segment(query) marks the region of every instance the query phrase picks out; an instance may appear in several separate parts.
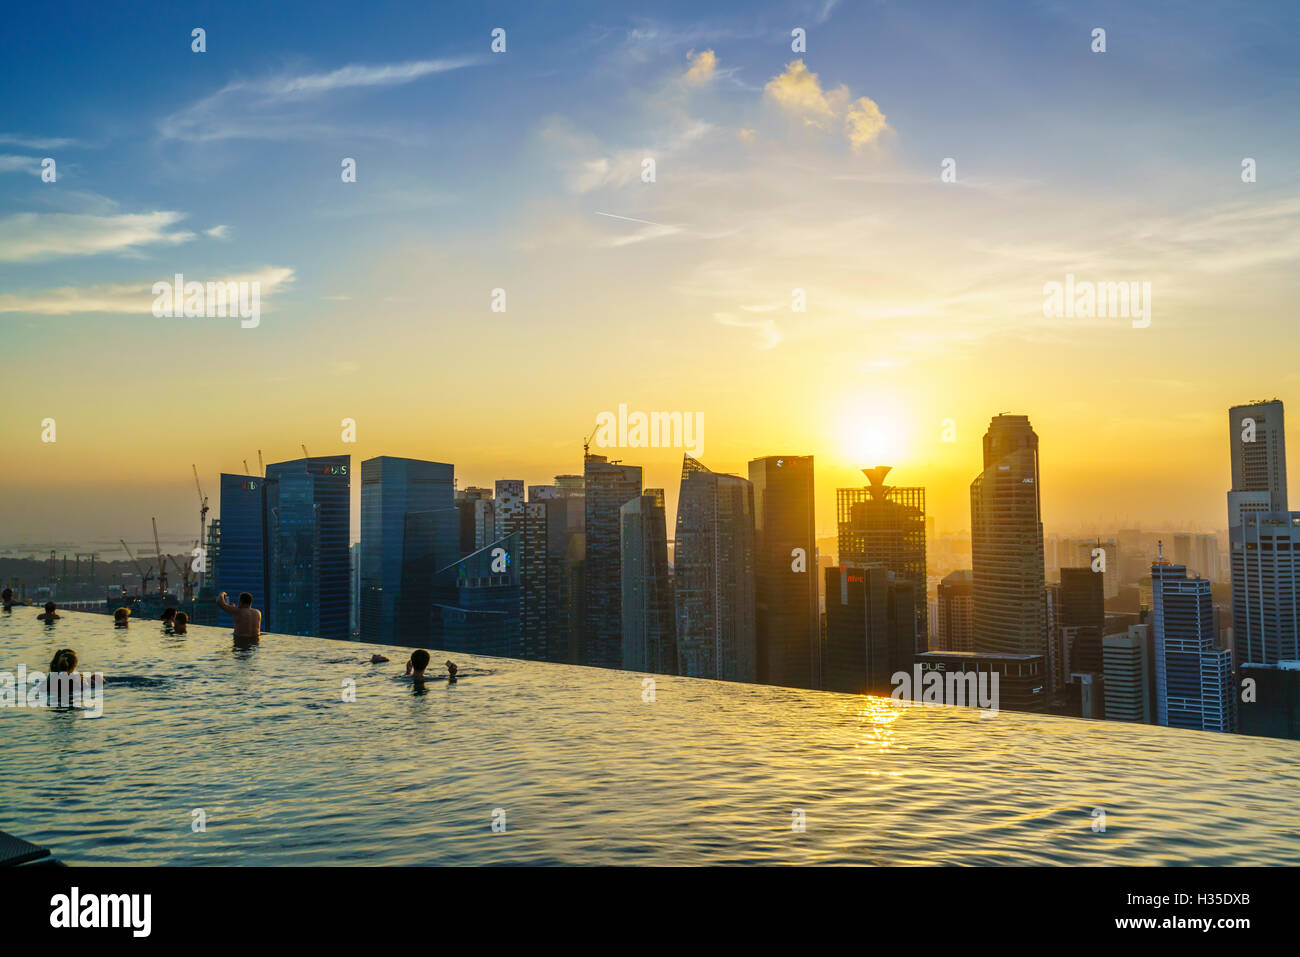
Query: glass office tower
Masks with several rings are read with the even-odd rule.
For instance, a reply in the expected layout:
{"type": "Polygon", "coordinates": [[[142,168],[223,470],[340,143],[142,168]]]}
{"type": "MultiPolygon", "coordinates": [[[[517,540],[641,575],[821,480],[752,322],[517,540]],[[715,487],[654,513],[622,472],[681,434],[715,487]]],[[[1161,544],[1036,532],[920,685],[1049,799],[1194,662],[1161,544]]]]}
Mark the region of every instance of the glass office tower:
{"type": "Polygon", "coordinates": [[[350,577],[349,572],[350,496],[350,456],[340,455],[302,459],[268,465],[265,483],[269,595],[267,606],[272,629],[279,633],[334,638],[349,638],[350,577]]]}
{"type": "Polygon", "coordinates": [[[431,618],[439,572],[459,559],[459,513],[455,507],[454,468],[451,464],[383,456],[361,462],[361,511],[360,636],[362,641],[419,645],[430,639],[431,618]]]}

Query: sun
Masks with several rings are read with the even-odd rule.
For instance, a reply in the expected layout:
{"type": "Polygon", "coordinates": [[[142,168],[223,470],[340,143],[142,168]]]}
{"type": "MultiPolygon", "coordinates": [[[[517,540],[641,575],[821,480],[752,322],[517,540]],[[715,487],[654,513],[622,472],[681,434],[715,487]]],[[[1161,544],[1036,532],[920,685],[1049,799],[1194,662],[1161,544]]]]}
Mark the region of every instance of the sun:
{"type": "Polygon", "coordinates": [[[902,415],[875,405],[866,406],[871,411],[861,411],[864,405],[851,403],[846,407],[851,410],[840,421],[838,444],[847,463],[857,467],[872,467],[878,465],[898,465],[906,459],[909,448],[907,419],[902,415]]]}

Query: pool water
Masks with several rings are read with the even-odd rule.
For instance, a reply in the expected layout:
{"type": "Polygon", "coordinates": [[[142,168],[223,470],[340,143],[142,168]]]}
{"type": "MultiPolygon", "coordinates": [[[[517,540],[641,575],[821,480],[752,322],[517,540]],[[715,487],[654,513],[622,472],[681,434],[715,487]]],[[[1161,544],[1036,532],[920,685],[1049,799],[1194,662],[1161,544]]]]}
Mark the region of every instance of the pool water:
{"type": "MultiPolygon", "coordinates": [[[[0,671],[44,670],[57,647],[76,649],[82,671],[107,674],[103,716],[58,709],[0,708],[0,829],[50,848],[69,864],[720,864],[745,862],[867,864],[1292,864],[1300,862],[1300,743],[1005,712],[989,718],[972,709],[897,706],[883,699],[657,676],[650,696],[640,674],[455,654],[462,678],[431,681],[419,695],[401,675],[409,649],[269,634],[253,649],[236,648],[229,630],[191,625],[187,636],[166,636],[157,622],[138,621],[118,630],[107,616],[71,613],[49,626],[36,621],[36,608],[0,616],[0,671]],[[392,661],[372,666],[375,651],[392,661]]],[[[434,651],[432,675],[449,655],[434,651]]]]}

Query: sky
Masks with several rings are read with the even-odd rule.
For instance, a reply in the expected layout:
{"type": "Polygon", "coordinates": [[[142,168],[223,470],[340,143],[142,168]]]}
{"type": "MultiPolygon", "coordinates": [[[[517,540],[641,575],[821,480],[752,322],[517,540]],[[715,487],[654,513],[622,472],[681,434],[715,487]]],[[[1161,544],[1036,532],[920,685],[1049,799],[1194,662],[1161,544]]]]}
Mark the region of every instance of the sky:
{"type": "MultiPolygon", "coordinates": [[[[217,512],[218,474],[302,454],[400,455],[455,463],[460,486],[581,472],[583,443],[603,411],[680,411],[704,418],[700,458],[713,470],[746,473],[749,459],[774,453],[816,455],[819,533],[833,532],[835,487],[864,484],[859,468],[887,463],[897,484],[925,486],[939,530],[964,531],[988,419],[1002,411],[1028,415],[1039,436],[1044,524],[1065,533],[1138,526],[1211,530],[1225,526],[1230,404],[1300,395],[1292,332],[1300,283],[1300,9],[1291,4],[816,3],[510,4],[314,4],[297,12],[250,3],[135,5],[54,4],[10,10],[0,52],[0,330],[4,343],[0,544],[145,539],[153,515],[165,539],[198,534],[192,462],[217,512]],[[261,319],[155,317],[152,285],[177,273],[193,280],[259,282],[261,319]],[[1044,315],[1045,284],[1077,282],[1151,284],[1148,319],[1044,315]],[[356,422],[356,442],[343,442],[342,420],[356,422]]],[[[674,514],[682,448],[592,448],[644,468],[646,487],[664,487],[674,514]]]]}

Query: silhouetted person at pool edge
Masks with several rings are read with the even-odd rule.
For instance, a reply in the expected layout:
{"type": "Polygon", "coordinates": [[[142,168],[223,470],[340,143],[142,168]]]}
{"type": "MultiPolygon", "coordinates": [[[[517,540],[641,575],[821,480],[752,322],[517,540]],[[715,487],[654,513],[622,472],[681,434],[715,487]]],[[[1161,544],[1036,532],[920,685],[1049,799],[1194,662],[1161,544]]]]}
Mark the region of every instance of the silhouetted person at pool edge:
{"type": "Polygon", "coordinates": [[[56,612],[57,605],[52,601],[47,601],[44,606],[44,612],[36,617],[41,621],[51,622],[57,620],[61,617],[56,612]]]}
{"type": "Polygon", "coordinates": [[[172,633],[177,635],[186,633],[188,620],[188,615],[184,612],[177,612],[174,616],[172,627],[172,633]]]}
{"type": "Polygon", "coordinates": [[[19,604],[14,600],[12,588],[6,587],[0,595],[0,600],[3,604],[3,611],[10,612],[15,604],[19,604]]]}
{"type": "Polygon", "coordinates": [[[161,621],[165,628],[170,628],[177,614],[177,609],[173,607],[168,607],[161,613],[161,621]]]}
{"type": "Polygon", "coordinates": [[[236,641],[245,642],[256,642],[260,640],[260,628],[261,616],[260,611],[252,607],[253,596],[248,591],[240,594],[238,607],[228,602],[226,592],[222,592],[217,601],[219,608],[233,615],[234,635],[236,641]]]}
{"type": "Polygon", "coordinates": [[[125,607],[119,607],[114,613],[115,627],[124,628],[129,625],[130,610],[125,607]]]}

